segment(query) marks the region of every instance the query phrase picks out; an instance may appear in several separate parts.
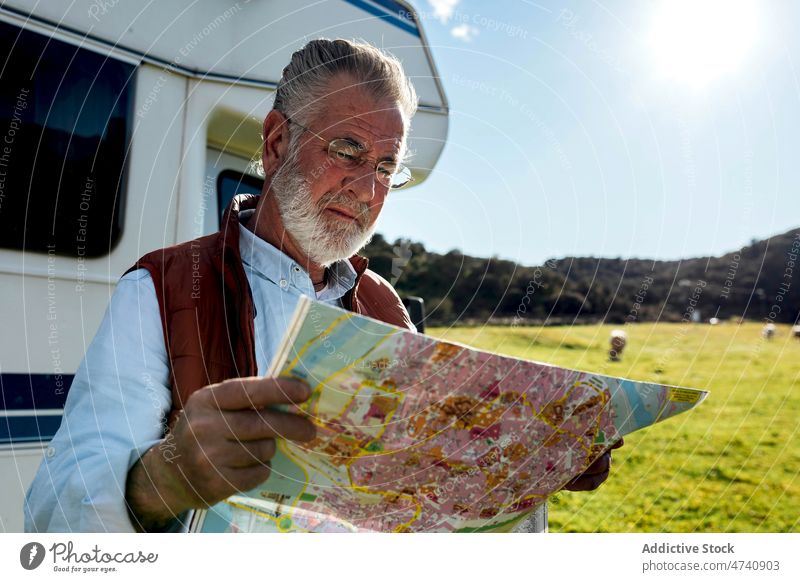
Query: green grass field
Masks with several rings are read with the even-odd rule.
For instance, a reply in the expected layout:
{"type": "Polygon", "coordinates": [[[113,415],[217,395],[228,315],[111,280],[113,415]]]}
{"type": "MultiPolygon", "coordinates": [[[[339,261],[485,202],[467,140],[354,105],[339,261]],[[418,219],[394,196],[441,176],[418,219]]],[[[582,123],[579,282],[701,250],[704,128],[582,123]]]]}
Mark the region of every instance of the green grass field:
{"type": "Polygon", "coordinates": [[[622,362],[607,362],[608,337],[614,325],[543,327],[430,328],[429,335],[500,353],[578,369],[643,380],[711,390],[710,397],[696,409],[626,437],[624,447],[615,452],[611,478],[595,492],[561,492],[550,499],[550,531],[559,532],[800,532],[800,341],[791,338],[789,326],[779,326],[773,341],[761,339],[761,323],[724,323],[720,325],[645,323],[625,326],[629,341],[622,362]]]}

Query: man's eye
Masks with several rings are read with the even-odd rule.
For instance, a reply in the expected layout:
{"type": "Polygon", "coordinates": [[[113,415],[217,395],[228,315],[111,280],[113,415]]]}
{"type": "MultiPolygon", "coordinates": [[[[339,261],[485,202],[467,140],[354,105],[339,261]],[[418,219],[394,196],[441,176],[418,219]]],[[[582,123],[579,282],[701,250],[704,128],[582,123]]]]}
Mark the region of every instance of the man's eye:
{"type": "Polygon", "coordinates": [[[354,163],[358,162],[360,155],[359,148],[356,144],[352,144],[348,142],[337,141],[332,143],[330,149],[330,153],[338,160],[347,163],[354,163]]]}
{"type": "Polygon", "coordinates": [[[356,156],[355,156],[350,152],[346,150],[336,150],[336,155],[339,159],[347,161],[354,161],[356,160],[356,156]]]}
{"type": "Polygon", "coordinates": [[[382,163],[378,165],[377,170],[378,172],[387,177],[390,177],[394,175],[397,169],[396,164],[386,163],[382,163]]]}

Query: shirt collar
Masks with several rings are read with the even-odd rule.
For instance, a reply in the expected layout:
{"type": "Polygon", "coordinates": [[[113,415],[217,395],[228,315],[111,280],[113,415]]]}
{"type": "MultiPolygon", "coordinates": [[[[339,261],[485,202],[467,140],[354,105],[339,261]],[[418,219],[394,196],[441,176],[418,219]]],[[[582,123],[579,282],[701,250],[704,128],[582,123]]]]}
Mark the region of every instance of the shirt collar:
{"type": "Polygon", "coordinates": [[[244,226],[256,211],[252,209],[239,211],[240,249],[242,263],[262,278],[270,281],[285,291],[293,290],[322,301],[333,301],[344,296],[356,283],[357,273],[348,260],[339,260],[327,268],[327,286],[317,293],[307,271],[287,255],[266,241],[257,236],[244,226]]]}

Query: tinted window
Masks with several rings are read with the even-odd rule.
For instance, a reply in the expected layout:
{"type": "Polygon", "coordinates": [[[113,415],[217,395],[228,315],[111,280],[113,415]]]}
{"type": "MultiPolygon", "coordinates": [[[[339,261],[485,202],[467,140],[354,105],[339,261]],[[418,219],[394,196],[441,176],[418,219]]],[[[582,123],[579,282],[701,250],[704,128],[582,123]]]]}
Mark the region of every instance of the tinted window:
{"type": "Polygon", "coordinates": [[[0,22],[0,191],[0,246],[21,249],[88,257],[106,254],[121,235],[124,207],[124,168],[130,135],[135,67],[45,36],[0,22]]]}
{"type": "Polygon", "coordinates": [[[223,170],[218,177],[218,185],[217,189],[218,199],[219,216],[221,221],[223,215],[233,197],[239,194],[252,194],[261,195],[264,180],[233,170],[223,170]]]}

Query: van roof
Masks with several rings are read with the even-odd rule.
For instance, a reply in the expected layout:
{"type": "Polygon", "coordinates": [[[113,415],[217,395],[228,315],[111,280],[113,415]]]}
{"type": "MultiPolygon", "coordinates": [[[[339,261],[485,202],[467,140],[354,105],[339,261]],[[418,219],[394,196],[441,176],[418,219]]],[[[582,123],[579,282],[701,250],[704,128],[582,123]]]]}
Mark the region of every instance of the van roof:
{"type": "Polygon", "coordinates": [[[75,0],[69,3],[37,3],[34,16],[27,0],[7,0],[2,10],[79,37],[89,44],[97,43],[124,53],[136,60],[158,64],[176,72],[232,83],[255,85],[274,88],[292,53],[312,38],[356,38],[385,49],[400,59],[419,96],[421,110],[447,114],[447,100],[416,13],[408,3],[396,0],[335,0],[322,2],[311,0],[277,0],[250,2],[243,0],[227,6],[215,1],[176,0],[171,2],[141,4],[111,0],[75,0]]]}

